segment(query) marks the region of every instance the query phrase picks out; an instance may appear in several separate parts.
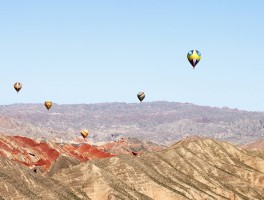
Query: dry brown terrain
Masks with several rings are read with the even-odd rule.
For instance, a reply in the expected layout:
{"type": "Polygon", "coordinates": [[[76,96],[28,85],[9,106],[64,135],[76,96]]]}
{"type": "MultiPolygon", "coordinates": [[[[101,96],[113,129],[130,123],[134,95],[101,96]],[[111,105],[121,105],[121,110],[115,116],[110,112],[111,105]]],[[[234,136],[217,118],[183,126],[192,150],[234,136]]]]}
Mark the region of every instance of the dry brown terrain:
{"type": "Polygon", "coordinates": [[[151,142],[144,140],[137,139],[135,138],[120,137],[113,141],[100,146],[97,146],[97,148],[103,151],[105,151],[116,155],[127,154],[133,155],[133,153],[136,154],[140,154],[144,152],[152,152],[159,151],[163,149],[167,148],[167,146],[161,145],[151,142]]]}
{"type": "Polygon", "coordinates": [[[259,200],[264,199],[264,153],[260,151],[254,151],[246,150],[228,143],[200,137],[192,137],[180,141],[166,149],[159,152],[149,152],[143,153],[138,156],[126,155],[120,155],[114,157],[87,161],[79,164],[65,155],[58,157],[49,170],[42,173],[35,173],[30,169],[6,158],[1,158],[0,163],[0,199],[90,199],[99,200],[132,199],[179,200],[192,199],[197,200],[208,199],[259,200]]]}

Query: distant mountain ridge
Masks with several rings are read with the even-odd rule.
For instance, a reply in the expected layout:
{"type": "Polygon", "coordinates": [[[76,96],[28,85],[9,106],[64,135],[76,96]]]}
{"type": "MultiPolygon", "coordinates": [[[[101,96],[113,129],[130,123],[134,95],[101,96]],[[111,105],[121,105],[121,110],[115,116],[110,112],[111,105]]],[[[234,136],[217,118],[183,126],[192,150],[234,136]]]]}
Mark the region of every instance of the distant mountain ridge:
{"type": "Polygon", "coordinates": [[[55,104],[48,112],[43,104],[17,104],[0,106],[0,133],[12,135],[23,135],[27,137],[53,139],[69,141],[73,141],[80,137],[79,133],[81,129],[86,128],[90,130],[89,140],[95,142],[108,142],[113,141],[115,137],[122,136],[143,139],[161,144],[171,144],[176,141],[191,135],[197,135],[229,141],[238,144],[244,144],[264,137],[264,113],[260,112],[251,112],[234,109],[203,106],[199,106],[187,103],[163,102],[144,102],[142,103],[107,103],[91,104],[61,105],[55,104]]]}

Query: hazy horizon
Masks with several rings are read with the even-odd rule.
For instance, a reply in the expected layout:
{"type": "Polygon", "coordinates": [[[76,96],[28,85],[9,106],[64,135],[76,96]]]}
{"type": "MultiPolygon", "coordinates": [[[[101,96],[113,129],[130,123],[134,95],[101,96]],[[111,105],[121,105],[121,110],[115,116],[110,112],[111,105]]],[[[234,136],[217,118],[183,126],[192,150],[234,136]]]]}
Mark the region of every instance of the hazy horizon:
{"type": "MultiPolygon", "coordinates": [[[[59,105],[59,106],[68,105],[88,105],[105,104],[112,104],[116,103],[125,104],[137,104],[142,105],[140,104],[157,103],[163,103],[161,102],[168,103],[173,103],[186,104],[190,104],[196,106],[206,107],[215,108],[226,108],[235,110],[237,109],[241,111],[252,112],[264,112],[264,111],[251,110],[239,109],[235,107],[221,106],[213,106],[196,104],[191,102],[181,102],[171,101],[161,100],[159,101],[146,101],[139,103],[141,102],[117,102],[119,101],[111,102],[105,102],[87,103],[61,103],[53,102],[53,105],[59,105]]],[[[43,105],[44,107],[44,102],[37,102],[33,103],[30,102],[26,103],[17,103],[5,104],[1,104],[0,106],[6,106],[19,105],[26,104],[24,105],[31,104],[36,104],[43,105]]],[[[54,106],[53,107],[50,111],[51,113],[53,108],[54,110],[54,106]]]]}

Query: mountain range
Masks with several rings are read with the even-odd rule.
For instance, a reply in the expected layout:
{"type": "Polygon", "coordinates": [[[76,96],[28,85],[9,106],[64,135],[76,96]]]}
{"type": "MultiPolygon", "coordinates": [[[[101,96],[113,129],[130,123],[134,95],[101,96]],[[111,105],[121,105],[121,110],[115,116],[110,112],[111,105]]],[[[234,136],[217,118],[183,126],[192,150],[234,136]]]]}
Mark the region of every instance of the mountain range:
{"type": "Polygon", "coordinates": [[[89,142],[108,142],[113,141],[123,136],[128,137],[148,140],[159,144],[170,145],[179,140],[188,136],[195,135],[203,136],[228,141],[237,144],[246,144],[264,137],[264,113],[260,112],[255,112],[243,111],[236,109],[199,106],[187,103],[163,102],[145,102],[137,104],[133,103],[129,104],[125,103],[106,103],[92,104],[62,105],[54,104],[49,112],[42,104],[17,104],[0,106],[0,133],[10,135],[19,135],[37,139],[63,141],[81,141],[80,131],[87,128],[90,132],[89,137],[89,142]]]}

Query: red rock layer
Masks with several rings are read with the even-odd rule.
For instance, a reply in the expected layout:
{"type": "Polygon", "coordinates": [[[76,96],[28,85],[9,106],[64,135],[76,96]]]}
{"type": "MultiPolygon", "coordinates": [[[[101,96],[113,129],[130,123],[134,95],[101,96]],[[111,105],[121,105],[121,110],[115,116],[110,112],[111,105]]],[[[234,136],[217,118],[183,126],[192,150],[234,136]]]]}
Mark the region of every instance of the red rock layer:
{"type": "Polygon", "coordinates": [[[82,162],[86,161],[90,159],[94,159],[110,157],[114,156],[113,154],[107,153],[100,150],[88,144],[81,144],[77,145],[69,144],[59,144],[42,142],[38,142],[33,140],[29,138],[18,136],[0,136],[0,156],[5,157],[23,164],[30,167],[40,166],[44,170],[48,170],[54,161],[62,154],[75,158],[82,162]]]}

